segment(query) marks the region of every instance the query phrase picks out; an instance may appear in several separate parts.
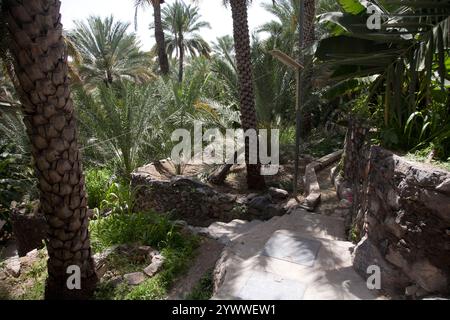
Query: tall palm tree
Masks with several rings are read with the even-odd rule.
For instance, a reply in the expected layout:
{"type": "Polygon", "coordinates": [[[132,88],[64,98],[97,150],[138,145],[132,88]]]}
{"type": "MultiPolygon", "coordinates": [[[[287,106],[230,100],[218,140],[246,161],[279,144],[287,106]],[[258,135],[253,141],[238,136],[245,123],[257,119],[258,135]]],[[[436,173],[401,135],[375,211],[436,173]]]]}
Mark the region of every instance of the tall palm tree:
{"type": "Polygon", "coordinates": [[[265,23],[258,28],[258,32],[265,32],[269,34],[270,42],[273,42],[274,47],[291,56],[294,56],[294,49],[297,49],[296,44],[298,40],[299,0],[277,0],[277,5],[275,6],[269,3],[263,3],[262,6],[265,10],[273,15],[277,18],[265,23]]]}
{"type": "Polygon", "coordinates": [[[146,80],[152,77],[150,58],[147,53],[140,51],[139,44],[135,34],[126,32],[130,24],[117,21],[111,16],[104,19],[94,16],[90,16],[86,22],[79,21],[75,22],[76,28],[70,32],[68,36],[80,54],[82,63],[77,66],[81,79],[89,86],[96,87],[100,81],[110,86],[115,80],[122,79],[132,79],[136,81],[146,80]]]}
{"type": "Polygon", "coordinates": [[[169,72],[169,63],[166,51],[165,42],[165,37],[164,32],[162,27],[161,14],[161,6],[164,2],[164,0],[134,0],[135,8],[135,30],[137,27],[137,14],[139,9],[147,7],[150,3],[153,6],[154,18],[153,24],[155,33],[156,47],[158,54],[158,58],[160,69],[161,75],[167,75],[169,72]]]}
{"type": "Polygon", "coordinates": [[[49,299],[70,299],[91,297],[96,286],[97,277],[92,259],[88,228],[89,218],[87,210],[87,200],[80,154],[77,141],[77,128],[69,84],[68,71],[67,52],[62,35],[62,26],[60,22],[60,0],[8,0],[3,2],[2,15],[5,19],[10,40],[10,48],[14,62],[15,73],[20,84],[19,95],[23,106],[24,120],[32,146],[32,152],[36,165],[35,170],[39,183],[41,211],[45,214],[49,225],[49,231],[46,241],[49,256],[48,263],[48,274],[45,297],[49,299]],[[67,287],[69,266],[79,266],[81,273],[81,290],[71,290],[67,287]]]}
{"type": "Polygon", "coordinates": [[[201,36],[198,32],[203,28],[210,28],[209,23],[200,20],[201,16],[197,6],[186,5],[186,4],[177,0],[171,5],[166,6],[162,11],[162,19],[163,29],[167,32],[166,37],[166,47],[169,55],[175,54],[179,62],[179,72],[178,79],[180,83],[183,79],[183,71],[185,55],[188,53],[192,56],[203,55],[208,56],[211,50],[208,44],[201,36]]]}
{"type": "MultiPolygon", "coordinates": [[[[244,131],[251,129],[257,129],[257,121],[253,83],[251,57],[249,29],[248,24],[247,5],[251,0],[225,0],[223,4],[230,4],[233,22],[233,35],[235,47],[236,61],[238,72],[240,101],[241,123],[244,131]]],[[[261,166],[258,160],[258,164],[250,164],[248,160],[249,156],[249,145],[247,140],[244,148],[246,149],[247,184],[249,189],[261,189],[265,188],[265,182],[263,177],[260,173],[261,166]]]]}

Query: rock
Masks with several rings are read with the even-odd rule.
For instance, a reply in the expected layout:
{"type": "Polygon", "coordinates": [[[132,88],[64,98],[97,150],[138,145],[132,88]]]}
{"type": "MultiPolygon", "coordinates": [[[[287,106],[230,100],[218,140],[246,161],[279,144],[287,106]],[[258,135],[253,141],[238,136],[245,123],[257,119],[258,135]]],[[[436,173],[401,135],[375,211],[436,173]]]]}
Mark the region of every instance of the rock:
{"type": "Polygon", "coordinates": [[[265,210],[266,207],[272,203],[270,199],[267,195],[263,195],[265,196],[257,196],[252,198],[248,204],[249,206],[258,210],[265,210]]]}
{"type": "Polygon", "coordinates": [[[231,243],[231,239],[226,235],[223,235],[221,236],[216,240],[220,243],[226,246],[227,245],[230,243],[231,243]]]}
{"type": "Polygon", "coordinates": [[[398,267],[403,270],[407,270],[409,266],[408,262],[406,260],[399,251],[392,248],[392,247],[393,246],[389,247],[388,252],[385,257],[387,261],[398,267]]]}
{"type": "Polygon", "coordinates": [[[420,194],[420,199],[425,205],[428,208],[448,223],[450,223],[450,197],[439,192],[424,189],[420,194]]]}
{"type": "Polygon", "coordinates": [[[108,257],[118,249],[118,246],[113,246],[106,249],[100,253],[93,255],[94,264],[96,269],[96,272],[99,278],[100,278],[105,274],[107,270],[107,266],[106,264],[108,257]]]}
{"type": "Polygon", "coordinates": [[[182,220],[175,220],[174,223],[175,225],[183,228],[188,227],[188,223],[186,221],[182,220]]]}
{"type": "Polygon", "coordinates": [[[0,231],[6,223],[6,221],[0,219],[0,231]]]}
{"type": "Polygon", "coordinates": [[[283,208],[289,213],[297,208],[299,204],[298,200],[294,199],[296,198],[291,198],[284,204],[283,208]]]}
{"type": "Polygon", "coordinates": [[[137,251],[142,254],[145,255],[147,255],[152,252],[155,251],[152,247],[143,245],[142,246],[138,246],[137,251]]]}
{"type": "Polygon", "coordinates": [[[152,260],[152,263],[144,269],[144,272],[147,276],[152,277],[160,270],[163,264],[165,259],[164,258],[162,255],[155,255],[152,260]]]}
{"type": "Polygon", "coordinates": [[[6,268],[5,268],[7,273],[16,278],[20,276],[21,268],[21,263],[19,257],[16,256],[6,260],[6,268]]]}
{"type": "Polygon", "coordinates": [[[419,286],[415,294],[415,296],[418,298],[422,298],[430,294],[429,293],[427,290],[426,290],[420,287],[419,286]]]}
{"type": "Polygon", "coordinates": [[[321,193],[313,192],[306,197],[304,205],[312,209],[313,210],[319,203],[321,199],[321,193]]]}
{"type": "Polygon", "coordinates": [[[405,295],[408,296],[415,296],[415,295],[419,288],[417,285],[412,285],[405,288],[405,295]]]}
{"type": "Polygon", "coordinates": [[[407,277],[398,269],[386,262],[379,250],[366,235],[360,241],[355,248],[352,255],[354,269],[365,279],[369,276],[366,269],[371,265],[376,265],[380,267],[382,276],[381,281],[382,289],[388,291],[392,290],[398,292],[404,293],[404,288],[410,283],[410,279],[407,277]]]}
{"type": "Polygon", "coordinates": [[[440,192],[445,193],[450,195],[450,178],[444,181],[436,187],[436,190],[440,192]]]}
{"type": "Polygon", "coordinates": [[[419,284],[423,288],[429,292],[444,292],[446,289],[448,284],[448,280],[445,274],[441,270],[437,268],[433,265],[427,260],[422,260],[412,264],[410,270],[407,274],[419,284]]]}
{"type": "Polygon", "coordinates": [[[131,285],[135,286],[140,284],[145,281],[146,277],[145,277],[144,273],[140,272],[134,272],[136,273],[132,273],[126,274],[123,276],[125,281],[130,285],[131,285]]]}
{"type": "Polygon", "coordinates": [[[37,258],[39,254],[38,250],[36,249],[35,249],[31,251],[26,254],[26,258],[27,257],[31,259],[37,259],[37,258]]]}
{"type": "Polygon", "coordinates": [[[260,195],[256,193],[252,193],[246,196],[246,200],[249,201],[258,196],[260,195]]]}
{"type": "Polygon", "coordinates": [[[247,197],[237,197],[235,201],[239,206],[239,204],[241,205],[246,204],[248,201],[247,197]]]}
{"type": "Polygon", "coordinates": [[[406,226],[401,225],[397,219],[393,217],[388,217],[384,222],[385,225],[387,229],[388,229],[398,238],[402,238],[407,230],[406,226]]]}
{"type": "Polygon", "coordinates": [[[27,266],[31,266],[38,258],[39,253],[37,249],[34,249],[26,254],[24,257],[20,257],[20,260],[21,264],[27,266]]]}
{"type": "Polygon", "coordinates": [[[117,276],[110,279],[112,280],[109,280],[109,283],[114,287],[116,287],[121,284],[124,280],[125,279],[121,276],[117,276]]]}
{"type": "Polygon", "coordinates": [[[285,199],[289,196],[289,192],[285,190],[277,188],[270,187],[268,191],[272,198],[273,197],[275,199],[285,199]]]}

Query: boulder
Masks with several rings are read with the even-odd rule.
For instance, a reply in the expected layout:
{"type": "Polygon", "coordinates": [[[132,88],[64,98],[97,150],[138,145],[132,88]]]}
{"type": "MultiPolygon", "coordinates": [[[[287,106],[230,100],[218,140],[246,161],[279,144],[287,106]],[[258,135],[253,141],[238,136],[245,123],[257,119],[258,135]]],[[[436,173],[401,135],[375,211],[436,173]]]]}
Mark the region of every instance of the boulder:
{"type": "Polygon", "coordinates": [[[118,249],[118,246],[112,246],[99,253],[96,253],[93,257],[94,263],[98,277],[100,278],[106,273],[107,269],[107,264],[106,264],[108,257],[118,249]]]}
{"type": "Polygon", "coordinates": [[[277,188],[271,187],[270,187],[268,191],[271,197],[275,199],[285,199],[289,196],[289,192],[285,190],[277,188]]]}
{"type": "Polygon", "coordinates": [[[424,259],[419,261],[412,264],[407,272],[408,276],[413,279],[424,289],[429,292],[444,292],[447,288],[449,279],[447,277],[443,272],[432,264],[426,259],[424,259]]]}
{"type": "Polygon", "coordinates": [[[34,249],[26,254],[25,256],[19,258],[22,265],[26,266],[30,266],[36,262],[38,258],[39,254],[38,250],[36,249],[34,249]]]}
{"type": "Polygon", "coordinates": [[[5,269],[7,273],[16,278],[20,276],[21,270],[21,263],[19,257],[15,256],[6,260],[6,265],[5,269]]]}
{"type": "Polygon", "coordinates": [[[144,272],[147,276],[152,277],[157,273],[159,272],[163,265],[165,259],[164,258],[162,255],[155,255],[152,260],[152,263],[144,269],[144,272]]]}
{"type": "Polygon", "coordinates": [[[411,281],[398,269],[394,266],[389,264],[383,257],[378,249],[366,235],[360,241],[355,248],[352,255],[354,269],[365,279],[370,275],[366,272],[369,266],[374,265],[380,267],[381,273],[381,289],[387,291],[392,291],[397,294],[399,293],[404,294],[404,289],[411,281]]]}

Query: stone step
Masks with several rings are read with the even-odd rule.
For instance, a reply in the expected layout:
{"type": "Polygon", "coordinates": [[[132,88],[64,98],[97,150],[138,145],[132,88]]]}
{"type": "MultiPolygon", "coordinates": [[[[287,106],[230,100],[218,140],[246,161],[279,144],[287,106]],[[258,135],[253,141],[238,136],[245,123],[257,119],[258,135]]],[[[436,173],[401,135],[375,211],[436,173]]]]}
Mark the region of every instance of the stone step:
{"type": "MultiPolygon", "coordinates": [[[[277,230],[270,238],[279,235],[285,236],[290,235],[304,243],[317,243],[315,254],[309,256],[300,250],[300,258],[304,259],[296,262],[286,260],[279,257],[270,256],[263,250],[268,243],[263,243],[260,249],[250,256],[244,257],[232,251],[230,247],[226,248],[225,256],[216,267],[216,276],[220,285],[214,295],[213,299],[285,300],[297,300],[304,299],[308,300],[325,299],[335,300],[356,299],[374,299],[378,296],[367,288],[366,281],[356,273],[352,266],[351,253],[352,243],[345,241],[322,239],[307,238],[302,234],[298,234],[285,230],[277,230]]],[[[290,245],[278,246],[285,249],[290,245]]]]}
{"type": "Polygon", "coordinates": [[[289,227],[289,229],[309,235],[315,238],[320,238],[334,240],[346,240],[347,238],[345,232],[345,219],[340,217],[330,216],[307,211],[300,208],[298,208],[293,210],[290,214],[279,217],[275,220],[278,224],[289,227]]]}
{"type": "Polygon", "coordinates": [[[297,209],[292,214],[286,215],[261,223],[235,239],[225,248],[215,270],[215,284],[217,289],[213,299],[354,299],[373,299],[377,296],[368,290],[364,280],[352,268],[351,251],[355,245],[345,240],[343,219],[310,213],[304,210],[297,209]]]}
{"type": "Polygon", "coordinates": [[[236,219],[228,223],[220,222],[215,222],[203,231],[205,233],[210,237],[217,240],[223,244],[228,244],[235,239],[240,236],[248,232],[255,227],[263,223],[262,221],[258,220],[247,221],[238,219],[236,219]]]}
{"type": "Polygon", "coordinates": [[[302,209],[297,209],[290,214],[278,217],[275,217],[268,221],[257,224],[252,228],[246,232],[238,233],[233,236],[233,243],[229,245],[232,250],[239,255],[245,258],[257,254],[262,249],[261,245],[264,245],[275,231],[280,230],[286,230],[291,231],[297,234],[301,234],[305,237],[321,239],[336,240],[345,240],[344,219],[335,217],[330,217],[319,214],[310,213],[302,209]]]}

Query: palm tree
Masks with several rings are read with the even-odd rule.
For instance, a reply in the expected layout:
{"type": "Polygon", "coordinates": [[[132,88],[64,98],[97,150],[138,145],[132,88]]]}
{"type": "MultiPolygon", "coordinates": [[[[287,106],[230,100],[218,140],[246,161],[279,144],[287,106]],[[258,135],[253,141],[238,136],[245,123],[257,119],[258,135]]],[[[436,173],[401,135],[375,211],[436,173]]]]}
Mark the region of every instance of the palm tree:
{"type": "Polygon", "coordinates": [[[77,65],[81,79],[89,86],[96,87],[100,81],[110,86],[115,80],[122,79],[132,79],[135,81],[141,81],[146,80],[152,77],[151,69],[150,56],[139,49],[139,43],[134,33],[126,33],[130,23],[116,22],[112,16],[104,19],[94,16],[90,16],[86,23],[77,20],[75,29],[70,32],[68,37],[73,43],[80,54],[82,59],[82,63],[77,65]]]}
{"type": "Polygon", "coordinates": [[[213,43],[212,48],[213,52],[222,59],[227,61],[228,63],[233,64],[234,64],[235,60],[234,49],[234,45],[233,38],[228,35],[224,35],[226,36],[218,37],[215,43],[213,43]]]}
{"type": "Polygon", "coordinates": [[[93,94],[80,87],[75,88],[75,96],[77,104],[84,106],[78,112],[83,133],[82,137],[87,142],[85,147],[86,151],[95,154],[95,158],[100,160],[105,159],[112,160],[118,169],[118,175],[125,180],[129,180],[132,171],[147,161],[149,156],[146,152],[151,144],[156,143],[161,145],[161,141],[155,138],[159,133],[157,128],[166,123],[164,104],[168,101],[161,98],[162,94],[158,96],[158,100],[164,100],[160,102],[155,98],[154,83],[142,85],[125,81],[111,87],[101,83],[93,94]]]}
{"type": "Polygon", "coordinates": [[[223,37],[217,38],[216,42],[212,45],[213,52],[211,69],[216,77],[217,81],[215,82],[224,90],[218,90],[222,93],[220,98],[224,104],[239,107],[239,99],[238,80],[234,47],[234,42],[232,37],[227,35],[223,37]]]}
{"type": "Polygon", "coordinates": [[[89,220],[83,172],[77,138],[77,128],[69,84],[67,54],[62,34],[62,26],[60,22],[60,1],[32,0],[10,0],[3,2],[3,11],[10,40],[10,49],[14,61],[15,73],[20,84],[19,93],[24,115],[24,121],[32,147],[32,154],[36,163],[35,170],[39,183],[41,211],[45,214],[49,225],[49,232],[46,241],[49,256],[48,263],[48,274],[45,297],[49,299],[67,299],[86,298],[92,295],[98,281],[92,258],[88,228],[89,220]],[[69,266],[79,266],[81,273],[81,290],[70,290],[67,285],[70,274],[66,274],[69,266]]]}
{"type": "MultiPolygon", "coordinates": [[[[235,47],[236,61],[238,72],[240,101],[241,123],[244,131],[251,129],[257,129],[257,121],[253,83],[251,57],[247,9],[247,4],[251,1],[247,0],[226,0],[224,4],[230,4],[233,22],[233,35],[235,47]]],[[[263,177],[260,173],[261,166],[258,160],[258,164],[250,164],[248,160],[249,156],[249,148],[248,141],[246,141],[245,150],[246,148],[247,184],[249,189],[261,189],[265,188],[265,182],[263,177]]]]}
{"type": "Polygon", "coordinates": [[[278,49],[291,56],[294,56],[294,49],[296,49],[296,44],[298,40],[299,0],[277,0],[277,5],[275,6],[269,3],[263,3],[262,7],[277,18],[265,23],[258,28],[258,32],[266,32],[270,34],[270,42],[273,42],[273,46],[278,49]]]}
{"type": "Polygon", "coordinates": [[[169,56],[175,54],[179,61],[179,72],[178,79],[181,83],[183,79],[183,69],[185,56],[187,52],[192,56],[203,55],[208,57],[211,50],[207,42],[197,33],[203,28],[210,28],[209,23],[200,20],[201,18],[198,7],[184,4],[184,3],[177,0],[173,5],[169,5],[162,10],[163,20],[163,29],[167,32],[166,36],[166,46],[169,56]]]}
{"type": "Polygon", "coordinates": [[[137,17],[138,9],[147,7],[151,3],[153,7],[154,17],[154,21],[153,25],[155,30],[155,37],[157,50],[158,54],[158,58],[160,69],[161,75],[167,75],[169,72],[169,64],[165,44],[165,37],[164,32],[162,27],[161,14],[161,4],[163,4],[165,0],[134,0],[135,6],[135,30],[137,27],[137,17]]]}
{"type": "Polygon", "coordinates": [[[316,4],[315,0],[300,0],[299,39],[299,63],[305,66],[300,75],[300,80],[299,91],[302,110],[301,111],[301,120],[299,121],[302,125],[297,133],[304,137],[309,133],[312,128],[311,119],[311,106],[309,106],[311,101],[309,93],[312,91],[312,74],[313,70],[312,65],[312,55],[304,55],[304,50],[313,44],[315,40],[315,18],[316,4]]]}

